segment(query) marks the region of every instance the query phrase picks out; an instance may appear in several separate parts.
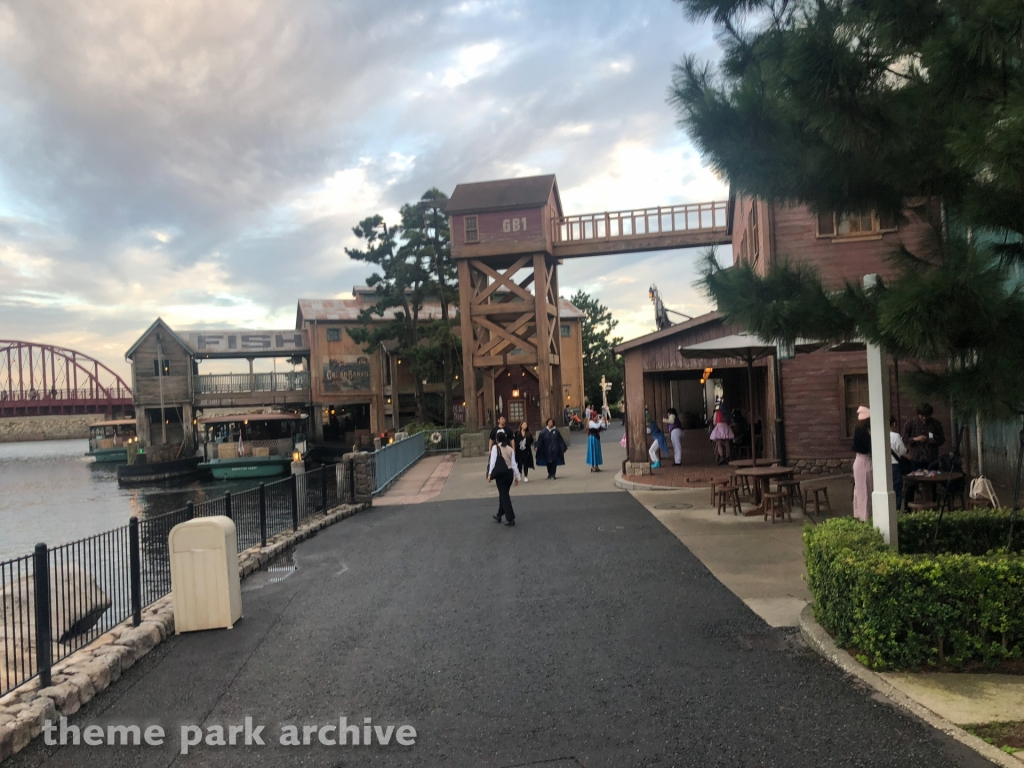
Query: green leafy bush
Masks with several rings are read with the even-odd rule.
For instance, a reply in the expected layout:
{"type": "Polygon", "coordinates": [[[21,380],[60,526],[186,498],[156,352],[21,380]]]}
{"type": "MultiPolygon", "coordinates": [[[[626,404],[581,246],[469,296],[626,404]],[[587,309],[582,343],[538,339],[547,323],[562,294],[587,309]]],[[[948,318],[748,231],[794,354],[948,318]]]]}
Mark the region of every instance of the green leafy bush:
{"type": "MultiPolygon", "coordinates": [[[[972,510],[948,512],[943,515],[935,551],[979,555],[1006,547],[1009,530],[1010,511],[1005,509],[978,509],[972,510]]],[[[902,554],[925,554],[933,551],[932,541],[938,516],[938,512],[925,511],[899,517],[899,547],[902,554]]],[[[1020,552],[1024,548],[1024,516],[1015,524],[1012,551],[1020,552]]]]}
{"type": "MultiPolygon", "coordinates": [[[[916,669],[930,667],[963,668],[976,662],[992,666],[1002,660],[1020,657],[1024,651],[1024,556],[1000,552],[983,555],[944,553],[934,555],[894,553],[885,547],[878,532],[868,524],[844,517],[805,529],[804,537],[809,587],[815,599],[814,616],[842,648],[855,648],[861,661],[874,669],[916,669]]],[[[978,515],[947,515],[950,528],[963,524],[969,531],[951,540],[976,543],[978,539],[970,530],[976,530],[978,515]]],[[[918,541],[930,542],[930,528],[915,521],[909,524],[919,526],[918,541]]],[[[902,541],[905,521],[900,519],[900,536],[902,541]]]]}

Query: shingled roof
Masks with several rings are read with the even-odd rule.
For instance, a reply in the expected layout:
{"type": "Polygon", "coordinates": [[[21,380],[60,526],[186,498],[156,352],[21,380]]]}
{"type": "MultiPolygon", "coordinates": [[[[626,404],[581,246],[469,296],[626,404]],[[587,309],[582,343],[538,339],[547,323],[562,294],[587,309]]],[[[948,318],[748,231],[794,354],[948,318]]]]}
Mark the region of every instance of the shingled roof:
{"type": "Polygon", "coordinates": [[[559,216],[562,212],[555,176],[551,174],[539,176],[460,184],[456,186],[445,208],[447,215],[507,210],[537,208],[545,205],[553,188],[559,216]]]}

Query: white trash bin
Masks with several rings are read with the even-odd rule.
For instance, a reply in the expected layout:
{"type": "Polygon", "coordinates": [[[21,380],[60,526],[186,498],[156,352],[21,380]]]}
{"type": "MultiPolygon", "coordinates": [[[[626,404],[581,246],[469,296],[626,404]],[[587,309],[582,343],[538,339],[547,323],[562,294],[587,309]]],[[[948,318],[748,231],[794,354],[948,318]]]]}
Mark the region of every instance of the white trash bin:
{"type": "Polygon", "coordinates": [[[194,519],[174,526],[169,534],[170,569],[176,633],[219,628],[231,628],[242,615],[240,580],[236,547],[236,528],[232,520],[224,515],[194,519]]]}

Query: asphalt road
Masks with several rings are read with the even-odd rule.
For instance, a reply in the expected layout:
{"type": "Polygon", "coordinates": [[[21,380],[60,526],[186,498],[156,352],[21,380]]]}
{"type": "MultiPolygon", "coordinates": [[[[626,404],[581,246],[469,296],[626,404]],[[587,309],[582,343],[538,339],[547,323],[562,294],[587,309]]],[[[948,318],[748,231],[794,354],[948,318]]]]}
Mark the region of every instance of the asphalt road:
{"type": "Polygon", "coordinates": [[[189,634],[168,640],[71,720],[74,725],[160,724],[169,732],[164,746],[46,747],[40,739],[10,761],[11,768],[31,766],[368,766],[604,768],[643,766],[982,766],[990,763],[922,723],[881,702],[787,635],[772,631],[631,497],[625,493],[520,498],[514,530],[492,523],[490,503],[474,500],[377,509],[344,521],[296,549],[297,572],[277,584],[261,580],[244,582],[245,617],[233,630],[189,634]],[[378,725],[413,725],[418,732],[415,746],[322,746],[279,746],[280,725],[335,724],[341,714],[358,723],[368,716],[378,725]],[[265,727],[266,746],[202,746],[179,756],[178,727],[239,724],[246,715],[265,727]]]}

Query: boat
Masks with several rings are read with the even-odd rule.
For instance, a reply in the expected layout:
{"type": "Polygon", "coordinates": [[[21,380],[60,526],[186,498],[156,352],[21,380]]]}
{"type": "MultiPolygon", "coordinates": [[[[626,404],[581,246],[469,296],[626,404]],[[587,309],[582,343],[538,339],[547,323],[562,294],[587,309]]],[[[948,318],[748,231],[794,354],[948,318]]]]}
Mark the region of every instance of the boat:
{"type": "Polygon", "coordinates": [[[136,457],[135,463],[122,465],[117,467],[117,476],[118,484],[122,487],[130,487],[163,483],[170,481],[198,479],[203,475],[204,471],[201,467],[202,457],[196,456],[160,461],[147,461],[145,454],[141,454],[136,457]]]}
{"type": "Polygon", "coordinates": [[[89,425],[89,449],[86,455],[93,457],[96,463],[118,463],[123,464],[128,461],[128,451],[137,441],[135,419],[114,419],[94,423],[89,425]]]}
{"type": "Polygon", "coordinates": [[[199,467],[210,471],[215,479],[261,478],[278,476],[288,473],[294,460],[301,460],[306,450],[306,415],[295,413],[250,413],[200,418],[203,460],[199,467]]]}

